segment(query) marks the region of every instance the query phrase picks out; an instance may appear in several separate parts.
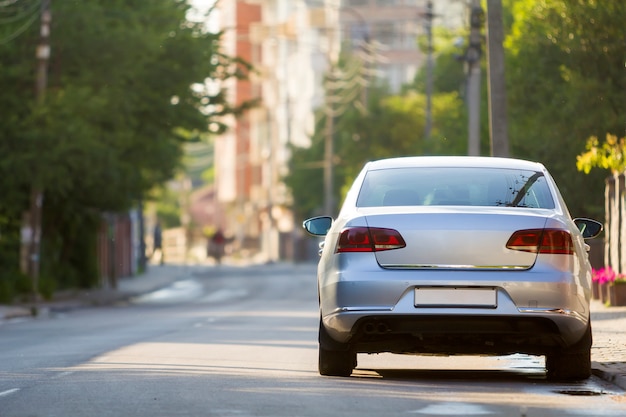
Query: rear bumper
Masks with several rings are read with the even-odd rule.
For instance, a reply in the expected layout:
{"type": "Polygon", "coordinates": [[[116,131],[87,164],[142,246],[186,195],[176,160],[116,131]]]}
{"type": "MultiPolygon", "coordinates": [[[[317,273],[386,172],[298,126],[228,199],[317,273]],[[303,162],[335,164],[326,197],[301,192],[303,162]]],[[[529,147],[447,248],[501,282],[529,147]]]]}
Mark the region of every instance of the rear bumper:
{"type": "Polygon", "coordinates": [[[505,290],[499,289],[497,294],[498,304],[496,308],[418,308],[414,306],[413,291],[409,291],[393,306],[354,306],[339,307],[321,317],[330,337],[338,342],[349,345],[356,351],[374,353],[378,352],[452,354],[497,354],[520,353],[543,354],[553,349],[571,346],[578,342],[584,334],[589,322],[589,315],[579,310],[557,308],[517,307],[505,290]]]}

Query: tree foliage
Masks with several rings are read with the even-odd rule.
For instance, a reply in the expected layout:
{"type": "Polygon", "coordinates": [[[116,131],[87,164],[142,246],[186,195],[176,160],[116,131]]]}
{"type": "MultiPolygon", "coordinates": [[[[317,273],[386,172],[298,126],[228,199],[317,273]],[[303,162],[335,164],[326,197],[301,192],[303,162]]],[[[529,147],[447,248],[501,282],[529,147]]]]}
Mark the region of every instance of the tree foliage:
{"type": "MultiPolygon", "coordinates": [[[[0,44],[0,106],[3,122],[0,126],[0,176],[0,246],[11,254],[0,259],[0,269],[13,270],[18,264],[16,247],[22,212],[27,209],[29,191],[34,185],[44,190],[44,247],[42,265],[44,272],[69,285],[90,285],[95,278],[93,257],[94,237],[98,230],[102,213],[128,210],[151,189],[170,179],[180,164],[184,137],[180,131],[206,131],[209,125],[216,131],[223,129],[216,116],[240,111],[227,106],[223,91],[209,88],[208,82],[244,75],[249,66],[220,52],[221,33],[207,33],[201,20],[193,22],[187,19],[190,8],[186,1],[99,0],[77,3],[71,0],[56,0],[52,3],[51,50],[45,99],[42,104],[35,96],[35,50],[39,40],[38,20],[13,40],[0,44]]],[[[2,20],[0,34],[10,31],[10,27],[2,20]]]]}
{"type": "Polygon", "coordinates": [[[626,58],[626,2],[602,2],[594,0],[522,0],[513,2],[514,23],[506,44],[507,62],[507,92],[509,96],[511,150],[516,156],[537,160],[544,163],[554,175],[572,212],[577,215],[601,218],[603,211],[603,176],[601,172],[592,172],[587,176],[579,174],[576,167],[577,156],[589,137],[599,137],[607,133],[615,135],[624,131],[626,76],[624,65],[626,58]]]}
{"type": "Polygon", "coordinates": [[[607,134],[604,142],[600,145],[598,138],[593,136],[588,139],[586,146],[586,151],[578,155],[576,165],[578,170],[588,174],[592,168],[598,168],[610,170],[614,174],[626,171],[626,137],[619,138],[615,135],[607,134]]]}
{"type": "MultiPolygon", "coordinates": [[[[624,67],[626,58],[626,1],[573,0],[503,0],[506,38],[505,45],[509,132],[511,156],[539,161],[545,164],[556,179],[572,213],[578,216],[602,218],[604,174],[598,170],[582,176],[575,165],[582,149],[599,153],[603,148],[587,144],[587,139],[604,135],[621,136],[624,129],[626,74],[624,67]]],[[[434,126],[432,140],[427,143],[423,136],[425,112],[425,72],[421,70],[414,84],[406,86],[402,93],[394,96],[381,90],[375,95],[371,93],[366,114],[350,111],[338,118],[335,139],[336,158],[340,161],[335,172],[336,201],[340,201],[339,189],[343,191],[366,160],[390,156],[429,154],[466,154],[466,112],[463,100],[465,81],[461,63],[456,60],[453,41],[459,34],[436,30],[433,111],[434,126]]],[[[311,149],[294,149],[293,176],[288,182],[293,190],[295,204],[306,214],[318,213],[322,198],[321,174],[316,177],[312,168],[298,169],[322,158],[323,152],[323,130],[318,130],[313,137],[311,149]]],[[[482,154],[488,155],[487,82],[483,81],[481,146],[482,154]]]]}

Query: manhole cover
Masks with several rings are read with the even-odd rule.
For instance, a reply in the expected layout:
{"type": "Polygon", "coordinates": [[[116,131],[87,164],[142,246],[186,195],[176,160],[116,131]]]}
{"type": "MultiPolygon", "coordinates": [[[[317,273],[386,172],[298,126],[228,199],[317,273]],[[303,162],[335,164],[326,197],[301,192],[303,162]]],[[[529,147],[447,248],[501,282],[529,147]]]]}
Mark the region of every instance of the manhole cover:
{"type": "Polygon", "coordinates": [[[605,393],[601,391],[583,390],[557,390],[556,393],[575,396],[597,396],[602,395],[605,393]]]}

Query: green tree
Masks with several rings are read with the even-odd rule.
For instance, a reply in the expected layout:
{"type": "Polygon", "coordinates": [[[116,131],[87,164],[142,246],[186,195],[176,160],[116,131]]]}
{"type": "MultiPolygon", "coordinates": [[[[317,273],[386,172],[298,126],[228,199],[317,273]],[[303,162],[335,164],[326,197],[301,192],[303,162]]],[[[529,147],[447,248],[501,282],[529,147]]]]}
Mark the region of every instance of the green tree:
{"type": "MultiPolygon", "coordinates": [[[[62,286],[90,286],[96,279],[94,244],[102,213],[127,210],[152,189],[168,180],[180,166],[185,131],[222,131],[217,116],[244,110],[227,107],[223,90],[209,88],[209,83],[235,76],[244,77],[249,67],[245,63],[220,51],[221,33],[207,33],[202,21],[191,22],[186,18],[191,7],[183,0],[152,2],[137,0],[96,0],[78,4],[70,0],[57,0],[52,3],[51,54],[45,103],[39,104],[34,96],[35,74],[34,50],[39,40],[37,20],[21,33],[0,44],[0,110],[4,118],[0,130],[0,154],[7,155],[0,160],[0,248],[0,269],[14,271],[18,266],[19,230],[22,214],[27,208],[30,189],[35,185],[45,191],[42,273],[62,286]]],[[[18,31],[3,20],[0,24],[0,34],[18,31]]],[[[10,4],[2,12],[22,13],[10,4]]]]}
{"type": "Polygon", "coordinates": [[[511,149],[514,155],[543,162],[554,175],[574,215],[601,217],[603,212],[603,176],[601,172],[592,172],[587,176],[576,171],[576,158],[590,136],[602,137],[607,133],[618,134],[624,130],[626,75],[624,65],[626,54],[626,30],[623,23],[626,18],[626,2],[600,2],[593,0],[562,1],[522,0],[513,2],[514,23],[506,44],[511,149]]]}

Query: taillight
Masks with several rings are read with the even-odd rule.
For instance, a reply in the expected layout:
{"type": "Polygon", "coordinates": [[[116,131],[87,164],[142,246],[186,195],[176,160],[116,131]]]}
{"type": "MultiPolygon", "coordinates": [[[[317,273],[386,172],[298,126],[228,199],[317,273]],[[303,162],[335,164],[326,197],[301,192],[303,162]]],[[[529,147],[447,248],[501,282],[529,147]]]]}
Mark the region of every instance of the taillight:
{"type": "Polygon", "coordinates": [[[340,234],[336,252],[372,252],[396,249],[402,248],[406,246],[405,242],[399,232],[392,229],[360,227],[345,228],[340,234]]]}
{"type": "Polygon", "coordinates": [[[572,237],[567,231],[558,229],[531,229],[529,230],[521,230],[514,233],[509,239],[506,245],[508,249],[544,254],[574,254],[572,237]]]}

